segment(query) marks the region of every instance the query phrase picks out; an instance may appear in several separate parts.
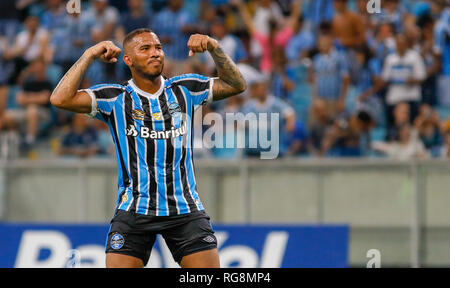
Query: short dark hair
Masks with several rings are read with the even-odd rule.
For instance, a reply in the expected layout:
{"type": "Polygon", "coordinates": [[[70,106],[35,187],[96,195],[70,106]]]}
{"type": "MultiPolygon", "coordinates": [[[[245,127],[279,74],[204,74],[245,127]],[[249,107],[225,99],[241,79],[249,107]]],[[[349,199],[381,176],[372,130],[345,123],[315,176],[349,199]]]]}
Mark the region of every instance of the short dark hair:
{"type": "Polygon", "coordinates": [[[126,44],[132,40],[136,36],[145,33],[154,33],[151,29],[147,28],[139,28],[132,31],[126,35],[123,41],[123,46],[121,47],[125,47],[126,44]]]}
{"type": "Polygon", "coordinates": [[[422,29],[428,25],[432,25],[434,22],[434,21],[433,17],[429,14],[425,14],[421,16],[417,19],[416,24],[418,27],[422,29]]]}
{"type": "Polygon", "coordinates": [[[366,111],[362,110],[358,112],[357,117],[362,123],[367,124],[371,124],[373,121],[372,116],[366,111]]]}
{"type": "Polygon", "coordinates": [[[324,35],[331,36],[332,30],[332,26],[331,22],[321,22],[319,25],[319,34],[324,35]]]}

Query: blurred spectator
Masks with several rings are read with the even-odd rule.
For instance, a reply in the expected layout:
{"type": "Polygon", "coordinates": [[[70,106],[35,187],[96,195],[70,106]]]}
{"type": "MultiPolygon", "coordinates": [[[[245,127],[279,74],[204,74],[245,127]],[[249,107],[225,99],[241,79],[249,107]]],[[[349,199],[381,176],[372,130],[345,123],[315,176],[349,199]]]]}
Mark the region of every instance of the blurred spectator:
{"type": "Polygon", "coordinates": [[[437,52],[442,58],[442,66],[444,75],[450,75],[450,8],[448,7],[444,9],[445,3],[436,2],[441,11],[441,16],[436,25],[434,29],[437,52]]]}
{"type": "MultiPolygon", "coordinates": [[[[81,17],[80,21],[83,23],[88,23],[92,42],[95,43],[102,41],[114,39],[116,28],[120,20],[118,9],[110,5],[109,4],[108,0],[91,0],[91,7],[86,11],[81,13],[81,17]]],[[[119,65],[112,64],[96,61],[88,68],[87,76],[92,85],[108,82],[117,82],[118,73],[117,72],[119,65]]]]}
{"type": "Polygon", "coordinates": [[[260,0],[256,2],[256,8],[253,17],[252,22],[255,28],[256,26],[259,32],[265,35],[268,35],[270,30],[270,25],[273,25],[269,22],[274,20],[274,26],[282,26],[284,23],[284,18],[282,12],[280,8],[275,1],[269,0],[260,0]]]}
{"type": "Polygon", "coordinates": [[[373,33],[375,29],[375,25],[373,20],[372,18],[372,14],[368,11],[367,7],[368,1],[366,0],[357,0],[357,13],[363,23],[363,24],[366,28],[366,38],[369,39],[373,37],[373,33]]]}
{"type": "MultiPolygon", "coordinates": [[[[286,133],[292,133],[295,129],[295,112],[289,105],[282,100],[271,95],[268,88],[268,78],[262,75],[249,84],[249,90],[251,98],[242,106],[242,112],[246,115],[250,113],[254,113],[258,120],[258,124],[255,126],[248,127],[249,131],[249,135],[258,135],[258,140],[260,140],[259,132],[267,127],[267,139],[274,139],[273,133],[279,133],[279,143],[274,143],[278,146],[281,156],[286,152],[286,147],[284,147],[286,133]],[[271,126],[272,114],[278,114],[280,122],[277,131],[271,131],[271,126]],[[267,121],[266,123],[260,122],[260,114],[265,114],[267,121]],[[257,129],[257,131],[253,130],[249,129],[257,129]]],[[[260,156],[261,151],[267,151],[274,147],[266,149],[258,142],[258,148],[246,146],[245,154],[248,156],[260,156]]],[[[247,139],[247,140],[253,141],[256,139],[247,139]]]]}
{"type": "Polygon", "coordinates": [[[308,126],[309,136],[308,146],[308,150],[310,154],[316,156],[320,156],[321,152],[322,142],[326,132],[332,125],[334,119],[328,114],[327,107],[327,102],[321,99],[317,99],[313,104],[310,109],[310,114],[308,126]]]}
{"type": "Polygon", "coordinates": [[[423,60],[419,53],[409,48],[409,44],[405,35],[399,34],[396,37],[396,53],[388,55],[384,64],[382,75],[383,80],[387,85],[386,103],[387,105],[387,121],[389,126],[393,124],[393,110],[396,105],[401,102],[407,102],[410,106],[410,121],[411,123],[418,113],[419,104],[422,99],[421,94],[421,85],[426,77],[426,71],[423,60]]]}
{"type": "Polygon", "coordinates": [[[369,133],[374,124],[373,117],[367,112],[362,110],[354,114],[343,113],[335,120],[333,125],[326,133],[322,142],[321,155],[325,155],[341,157],[357,157],[366,155],[370,147],[370,138],[365,143],[369,146],[361,148],[361,137],[369,137],[369,133]]]}
{"type": "Polygon", "coordinates": [[[166,57],[173,60],[182,61],[187,59],[189,51],[186,44],[188,41],[190,34],[196,31],[194,24],[195,23],[187,11],[183,10],[183,0],[168,0],[168,6],[158,13],[155,18],[152,25],[153,29],[158,36],[163,46],[166,57]]]}
{"type": "MultiPolygon", "coordinates": [[[[272,67],[271,51],[272,47],[272,43],[276,29],[276,23],[274,18],[267,18],[269,25],[262,25],[259,18],[264,19],[272,14],[264,13],[270,11],[270,9],[266,7],[261,10],[261,15],[264,15],[264,17],[260,16],[256,22],[260,24],[255,25],[254,20],[253,20],[249,11],[245,4],[240,0],[238,1],[234,1],[238,8],[243,19],[252,41],[257,44],[253,44],[251,46],[257,45],[261,51],[261,54],[253,48],[252,47],[250,52],[252,56],[253,60],[260,64],[258,68],[264,73],[268,75],[271,71],[272,67]],[[266,27],[268,27],[266,31],[266,27]]],[[[267,5],[268,0],[262,2],[267,5]]]]}
{"type": "Polygon", "coordinates": [[[418,158],[423,159],[428,157],[428,154],[423,144],[420,139],[416,130],[408,123],[406,123],[398,128],[399,135],[399,139],[397,141],[389,142],[377,142],[373,143],[372,148],[376,151],[380,152],[394,159],[401,160],[409,160],[414,158],[418,158]]]}
{"type": "Polygon", "coordinates": [[[395,29],[395,32],[401,32],[403,28],[403,22],[404,12],[402,8],[399,4],[399,0],[385,0],[381,2],[381,13],[377,13],[373,14],[376,25],[384,23],[392,24],[395,29]]]}
{"type": "Polygon", "coordinates": [[[375,30],[375,36],[373,40],[370,44],[372,49],[375,51],[375,56],[378,60],[383,62],[388,55],[395,52],[395,45],[396,47],[394,33],[392,25],[388,24],[380,24],[375,30]]]}
{"type": "MultiPolygon", "coordinates": [[[[237,37],[228,32],[223,18],[216,17],[212,23],[210,28],[211,32],[211,36],[218,41],[223,51],[236,63],[238,63],[246,60],[247,56],[245,48],[241,40],[237,37]]],[[[215,67],[214,61],[208,52],[207,54],[203,54],[207,61],[208,68],[210,71],[214,71],[215,67]]]]}
{"type": "Polygon", "coordinates": [[[65,20],[61,29],[60,29],[52,35],[52,42],[55,50],[53,58],[55,63],[61,66],[64,74],[65,74],[84,52],[92,43],[90,32],[94,22],[88,20],[77,13],[68,14],[65,20]]]}
{"type": "Polygon", "coordinates": [[[287,44],[286,49],[286,55],[290,62],[291,61],[299,60],[304,57],[305,57],[308,51],[315,47],[315,37],[313,33],[308,29],[304,27],[304,16],[299,16],[296,20],[293,30],[294,34],[287,44]]]}
{"type": "Polygon", "coordinates": [[[128,11],[122,14],[120,18],[120,23],[116,33],[117,33],[116,37],[118,42],[122,43],[126,35],[132,31],[139,28],[151,28],[152,20],[152,14],[151,10],[144,9],[143,0],[128,0],[127,3],[128,7],[128,11]]]}
{"type": "Polygon", "coordinates": [[[295,88],[295,71],[292,65],[289,65],[283,49],[275,49],[272,54],[273,56],[273,63],[274,63],[271,75],[271,90],[275,97],[283,99],[285,101],[291,101],[292,93],[295,88]]]}
{"type": "Polygon", "coordinates": [[[353,12],[348,9],[348,0],[334,0],[334,5],[335,11],[332,22],[332,32],[335,42],[336,48],[341,51],[346,60],[351,81],[353,84],[357,82],[358,74],[358,70],[356,69],[356,57],[353,49],[362,45],[365,43],[366,33],[364,23],[362,19],[362,15],[358,15],[357,13],[353,12]]]}
{"type": "MultiPolygon", "coordinates": [[[[298,119],[287,133],[284,118],[280,126],[280,148],[285,155],[323,154],[323,147],[327,146],[327,155],[365,155],[364,145],[367,133],[358,134],[354,130],[336,129],[347,122],[350,128],[359,111],[366,111],[378,127],[371,135],[379,139],[384,137],[399,147],[410,147],[399,142],[402,134],[414,133],[403,128],[413,123],[418,138],[431,155],[436,156],[441,153],[444,132],[438,129],[438,116],[448,116],[450,64],[450,9],[445,1],[381,0],[382,10],[380,14],[367,12],[368,0],[213,0],[168,0],[83,0],[83,8],[91,8],[79,14],[67,14],[64,7],[67,1],[57,0],[2,0],[0,6],[0,38],[0,157],[16,154],[10,148],[15,147],[19,136],[30,139],[47,135],[59,138],[58,131],[71,122],[72,114],[59,111],[53,117],[53,122],[41,122],[50,116],[44,104],[32,104],[38,108],[38,134],[20,135],[18,129],[33,131],[33,125],[27,127],[28,116],[23,94],[31,73],[25,68],[36,59],[45,57],[50,83],[56,84],[60,70],[67,71],[89,46],[101,40],[115,40],[119,43],[128,32],[139,27],[150,27],[160,36],[167,56],[163,75],[169,77],[185,72],[214,76],[214,66],[209,54],[188,58],[187,40],[192,33],[206,33],[217,39],[223,49],[239,66],[250,87],[243,95],[209,105],[220,115],[243,110],[242,103],[248,95],[266,95],[266,101],[257,97],[245,103],[245,109],[253,111],[279,111],[290,104],[303,122],[309,121],[306,128],[298,119]],[[264,90],[260,84],[262,71],[266,76],[264,90]],[[387,123],[379,118],[387,115],[387,123]],[[23,23],[24,31],[19,32],[23,23]]],[[[113,66],[97,61],[88,69],[84,85],[126,81],[130,70],[120,61],[113,66]]],[[[114,153],[105,125],[93,126],[98,133],[100,154],[114,153]]],[[[215,149],[202,151],[204,157],[233,158],[242,157],[239,149],[215,149]]],[[[225,135],[224,143],[236,139],[236,135],[225,135]]],[[[40,98],[35,95],[26,100],[40,98]]],[[[43,145],[34,145],[38,150],[43,145]]]]}
{"type": "Polygon", "coordinates": [[[5,53],[7,53],[7,40],[4,35],[0,35],[0,158],[8,158],[17,156],[19,145],[19,137],[16,128],[17,128],[13,120],[6,112],[8,105],[9,80],[14,70],[14,63],[5,59],[5,53]]]}
{"type": "Polygon", "coordinates": [[[100,151],[98,143],[98,137],[96,131],[90,122],[91,120],[85,115],[78,113],[74,115],[71,127],[69,132],[63,138],[59,151],[59,155],[72,156],[83,158],[91,157],[92,156],[97,155],[100,151]]]}
{"type": "Polygon", "coordinates": [[[365,45],[359,47],[355,50],[356,66],[357,73],[356,90],[358,95],[356,102],[356,110],[365,109],[375,116],[373,120],[377,123],[381,123],[380,115],[382,112],[382,104],[377,94],[380,89],[382,84],[381,75],[381,63],[377,58],[373,58],[370,49],[365,45]]]}
{"type": "Polygon", "coordinates": [[[261,1],[260,4],[256,10],[253,20],[245,4],[240,0],[234,2],[238,8],[253,42],[258,43],[262,53],[258,53],[251,49],[252,56],[261,56],[259,61],[259,67],[262,72],[268,75],[271,74],[273,62],[273,54],[276,49],[284,49],[287,44],[293,35],[295,26],[300,14],[301,1],[297,1],[293,2],[292,7],[293,10],[290,18],[286,22],[278,21],[273,15],[280,13],[279,11],[275,13],[271,1],[261,1]],[[266,18],[267,23],[262,22],[266,18]]]}
{"type": "Polygon", "coordinates": [[[93,26],[91,30],[92,31],[91,35],[93,42],[98,42],[106,40],[114,39],[114,32],[119,22],[120,18],[118,10],[114,7],[109,5],[108,0],[91,0],[91,7],[86,11],[81,14],[81,17],[86,18],[82,21],[93,21],[93,26]]]}
{"type": "Polygon", "coordinates": [[[418,27],[420,27],[420,42],[418,46],[419,51],[424,60],[426,68],[426,79],[422,86],[422,98],[423,102],[432,105],[437,105],[437,90],[436,88],[438,75],[440,72],[442,67],[439,53],[435,46],[434,34],[433,32],[434,28],[434,24],[433,19],[429,14],[425,14],[418,19],[417,22],[418,27]]]}
{"type": "Polygon", "coordinates": [[[19,156],[20,137],[17,124],[14,120],[13,115],[7,110],[3,106],[3,110],[0,111],[0,159],[10,159],[15,158],[19,156]]]}
{"type": "Polygon", "coordinates": [[[291,3],[290,16],[286,19],[282,25],[277,24],[278,30],[275,35],[273,46],[275,46],[275,49],[285,49],[289,42],[296,33],[298,33],[302,26],[303,22],[303,18],[301,15],[302,0],[293,0],[291,3]]]}
{"type": "Polygon", "coordinates": [[[11,76],[14,71],[14,63],[5,59],[5,53],[7,53],[7,39],[0,34],[0,118],[6,108],[9,88],[8,85],[10,84],[11,76]]]}
{"type": "Polygon", "coordinates": [[[444,143],[440,151],[440,157],[446,159],[450,158],[450,120],[448,120],[444,122],[442,129],[443,134],[444,138],[444,143]]]}
{"type": "Polygon", "coordinates": [[[436,111],[435,111],[427,104],[421,105],[419,114],[416,118],[414,124],[415,129],[418,131],[418,134],[426,149],[430,151],[433,155],[442,144],[441,128],[440,125],[439,117],[436,111]]]}
{"type": "Polygon", "coordinates": [[[287,149],[286,156],[298,156],[307,154],[308,142],[308,133],[306,128],[304,124],[300,121],[296,121],[294,130],[292,132],[288,132],[286,136],[286,145],[287,149]]]}
{"type": "Polygon", "coordinates": [[[199,13],[195,13],[189,12],[192,14],[192,18],[196,19],[195,23],[195,27],[198,33],[203,34],[209,34],[211,30],[210,27],[214,21],[218,18],[222,18],[226,28],[228,31],[230,27],[226,20],[227,12],[222,11],[219,7],[215,7],[210,1],[206,0],[196,0],[192,1],[188,1],[190,7],[194,6],[199,13]],[[194,3],[199,2],[201,3],[194,3]]]}
{"type": "Polygon", "coordinates": [[[421,48],[421,31],[418,26],[414,23],[408,23],[410,24],[405,24],[403,32],[401,34],[405,35],[410,49],[420,52],[421,48]]]}
{"type": "Polygon", "coordinates": [[[47,10],[43,14],[41,20],[42,27],[46,29],[49,33],[53,33],[57,29],[64,27],[65,18],[66,18],[68,14],[65,8],[65,3],[61,0],[46,0],[46,6],[47,10]]]}
{"type": "Polygon", "coordinates": [[[25,29],[17,35],[15,42],[12,48],[6,51],[5,56],[8,59],[13,59],[15,63],[15,72],[13,73],[12,80],[14,83],[20,73],[29,63],[38,58],[41,58],[50,61],[48,53],[50,36],[47,30],[40,26],[40,21],[38,17],[31,15],[26,18],[24,25],[25,29]]]}
{"type": "Polygon", "coordinates": [[[40,3],[44,1],[36,0],[16,0],[16,11],[13,11],[18,13],[19,20],[22,22],[23,21],[30,15],[41,15],[45,10],[45,6],[40,3]]]}
{"type": "Polygon", "coordinates": [[[391,126],[389,124],[388,129],[386,137],[386,141],[397,141],[399,138],[399,131],[398,133],[399,127],[405,126],[403,125],[410,123],[410,107],[408,103],[403,102],[396,105],[393,112],[394,121],[391,126]]]}
{"type": "Polygon", "coordinates": [[[362,45],[365,41],[365,37],[366,35],[364,23],[360,16],[354,12],[350,11],[347,7],[347,0],[334,0],[334,4],[335,12],[332,22],[333,35],[338,41],[339,45],[341,45],[345,48],[350,48],[362,45]]]}
{"type": "Polygon", "coordinates": [[[37,136],[39,125],[44,120],[49,120],[50,116],[50,95],[53,88],[47,77],[47,67],[45,61],[39,57],[31,63],[21,74],[18,82],[22,84],[22,90],[18,92],[16,101],[20,108],[10,111],[13,115],[14,120],[19,123],[26,123],[26,129],[25,146],[30,149],[35,143],[37,136]]]}
{"type": "Polygon", "coordinates": [[[151,0],[150,2],[149,0],[151,7],[152,11],[156,12],[160,12],[167,4],[167,1],[165,0],[151,0]]]}
{"type": "Polygon", "coordinates": [[[331,22],[334,13],[333,0],[310,0],[308,4],[307,15],[308,19],[312,24],[316,33],[321,23],[327,22],[331,22]]]}
{"type": "Polygon", "coordinates": [[[345,109],[345,103],[350,80],[346,61],[344,57],[340,52],[333,48],[333,39],[329,32],[324,31],[319,35],[318,42],[318,47],[319,53],[313,57],[313,64],[309,72],[310,76],[309,77],[313,86],[312,99],[312,104],[314,107],[316,99],[320,99],[325,101],[327,108],[327,113],[331,119],[336,116],[345,109]]]}

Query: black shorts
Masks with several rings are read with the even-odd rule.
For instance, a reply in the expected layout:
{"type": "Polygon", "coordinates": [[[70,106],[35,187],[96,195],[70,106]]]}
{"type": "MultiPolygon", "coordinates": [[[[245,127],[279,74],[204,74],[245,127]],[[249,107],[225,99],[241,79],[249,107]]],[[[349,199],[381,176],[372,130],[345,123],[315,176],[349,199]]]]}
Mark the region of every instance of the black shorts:
{"type": "Polygon", "coordinates": [[[157,234],[161,234],[170,250],[175,261],[179,263],[184,256],[201,251],[217,248],[217,241],[209,221],[210,217],[203,211],[180,215],[170,216],[151,216],[139,214],[122,210],[117,210],[112,220],[106,243],[106,253],[116,253],[123,254],[139,258],[147,265],[157,234]]]}

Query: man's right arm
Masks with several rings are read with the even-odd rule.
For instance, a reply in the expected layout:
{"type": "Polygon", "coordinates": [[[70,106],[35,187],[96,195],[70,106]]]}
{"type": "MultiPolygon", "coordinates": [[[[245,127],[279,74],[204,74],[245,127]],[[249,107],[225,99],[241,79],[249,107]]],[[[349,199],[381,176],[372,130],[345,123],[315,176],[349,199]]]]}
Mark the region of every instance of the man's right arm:
{"type": "Polygon", "coordinates": [[[82,91],[78,92],[79,86],[87,70],[94,60],[98,58],[104,62],[111,63],[117,62],[117,57],[122,51],[110,41],[104,41],[86,50],[80,58],[68,71],[61,80],[53,92],[50,98],[51,104],[58,108],[79,113],[92,113],[92,99],[87,92],[82,91]]]}

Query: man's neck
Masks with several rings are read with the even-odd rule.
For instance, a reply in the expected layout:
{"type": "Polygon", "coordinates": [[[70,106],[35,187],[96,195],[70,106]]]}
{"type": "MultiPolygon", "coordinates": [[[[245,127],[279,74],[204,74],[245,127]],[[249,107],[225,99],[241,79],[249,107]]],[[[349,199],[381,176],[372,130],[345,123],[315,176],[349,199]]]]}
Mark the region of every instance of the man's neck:
{"type": "Polygon", "coordinates": [[[160,89],[161,85],[161,75],[158,76],[154,78],[148,79],[150,78],[145,78],[135,75],[133,75],[132,79],[138,88],[142,90],[151,94],[154,94],[160,89]]]}
{"type": "Polygon", "coordinates": [[[266,104],[267,100],[269,97],[268,95],[264,95],[266,96],[259,97],[256,99],[257,103],[261,106],[264,106],[266,104]]]}
{"type": "Polygon", "coordinates": [[[403,51],[398,51],[398,55],[401,57],[404,57],[406,55],[407,51],[407,50],[403,51]]]}
{"type": "Polygon", "coordinates": [[[330,49],[325,50],[320,53],[323,55],[329,56],[332,52],[333,50],[333,48],[330,48],[330,49]]]}
{"type": "Polygon", "coordinates": [[[131,11],[131,15],[136,18],[138,18],[142,16],[143,14],[143,10],[137,9],[135,9],[131,11]]]}

